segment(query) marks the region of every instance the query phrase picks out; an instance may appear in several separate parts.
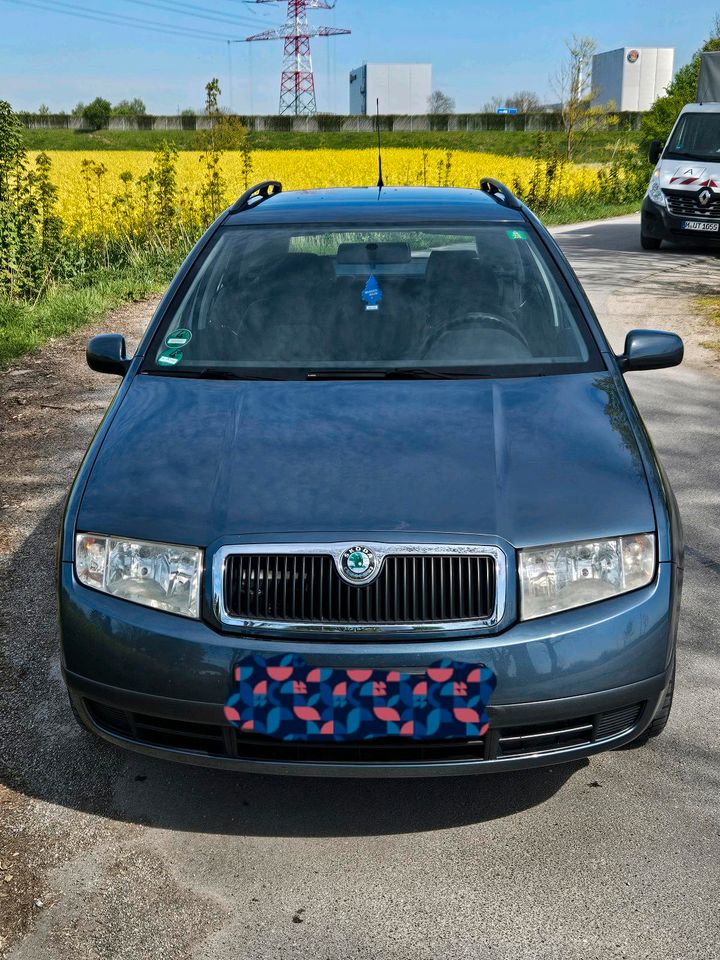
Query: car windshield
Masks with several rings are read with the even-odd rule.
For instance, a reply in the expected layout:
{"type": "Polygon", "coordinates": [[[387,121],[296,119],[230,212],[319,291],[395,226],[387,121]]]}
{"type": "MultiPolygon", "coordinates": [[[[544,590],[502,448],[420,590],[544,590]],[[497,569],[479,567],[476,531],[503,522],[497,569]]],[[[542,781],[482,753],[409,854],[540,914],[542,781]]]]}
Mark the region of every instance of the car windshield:
{"type": "Polygon", "coordinates": [[[720,162],[720,113],[697,112],[684,114],[679,120],[675,129],[672,134],[664,155],[667,158],[688,159],[711,162],[720,162]]]}
{"type": "Polygon", "coordinates": [[[146,360],[145,372],[190,376],[326,378],[350,376],[485,376],[542,374],[602,368],[599,354],[567,289],[530,225],[476,224],[466,226],[341,229],[325,227],[225,227],[187,277],[157,333],[146,360]]]}

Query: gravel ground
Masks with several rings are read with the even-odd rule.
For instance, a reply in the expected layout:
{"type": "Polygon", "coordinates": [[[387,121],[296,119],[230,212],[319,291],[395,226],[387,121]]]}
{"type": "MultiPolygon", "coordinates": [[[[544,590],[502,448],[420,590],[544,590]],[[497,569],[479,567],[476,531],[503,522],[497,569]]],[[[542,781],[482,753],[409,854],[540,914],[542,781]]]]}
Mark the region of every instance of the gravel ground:
{"type": "MultiPolygon", "coordinates": [[[[184,958],[514,958],[709,958],[718,955],[720,872],[720,717],[717,643],[720,521],[720,378],[702,347],[702,322],[691,317],[690,301],[713,287],[718,269],[713,257],[699,252],[639,253],[636,219],[557,230],[616,346],[630,327],[676,328],[688,341],[688,363],[679,370],[632,376],[631,384],[680,499],[689,544],[676,706],[667,733],[649,746],[541,771],[463,779],[415,781],[310,781],[238,776],[172,765],[118,752],[75,727],[61,687],[53,580],[54,541],[65,492],[117,383],[89,372],[82,349],[91,330],[49,346],[4,372],[0,392],[0,706],[3,736],[0,752],[0,957],[14,960],[184,958]]],[[[140,302],[117,311],[96,329],[121,331],[135,343],[155,305],[140,302]]]]}

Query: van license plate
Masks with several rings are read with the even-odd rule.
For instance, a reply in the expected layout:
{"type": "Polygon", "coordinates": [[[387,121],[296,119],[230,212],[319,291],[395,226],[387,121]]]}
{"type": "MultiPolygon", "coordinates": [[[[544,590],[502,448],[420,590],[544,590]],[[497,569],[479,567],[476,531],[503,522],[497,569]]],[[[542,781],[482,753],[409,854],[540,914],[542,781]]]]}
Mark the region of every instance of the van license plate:
{"type": "Polygon", "coordinates": [[[718,232],[720,229],[720,222],[694,221],[689,221],[687,220],[682,222],[682,229],[705,232],[718,232]]]}

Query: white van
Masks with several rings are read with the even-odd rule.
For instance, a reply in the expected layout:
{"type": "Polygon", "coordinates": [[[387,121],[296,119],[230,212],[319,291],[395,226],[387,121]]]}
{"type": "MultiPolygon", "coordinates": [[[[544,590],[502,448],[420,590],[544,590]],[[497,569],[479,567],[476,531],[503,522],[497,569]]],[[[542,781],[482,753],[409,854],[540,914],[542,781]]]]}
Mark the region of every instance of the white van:
{"type": "Polygon", "coordinates": [[[658,250],[663,240],[676,241],[693,237],[720,240],[720,102],[687,104],[682,110],[666,144],[654,140],[649,152],[650,161],[656,164],[642,207],[641,230],[641,247],[647,250],[658,250]]]}

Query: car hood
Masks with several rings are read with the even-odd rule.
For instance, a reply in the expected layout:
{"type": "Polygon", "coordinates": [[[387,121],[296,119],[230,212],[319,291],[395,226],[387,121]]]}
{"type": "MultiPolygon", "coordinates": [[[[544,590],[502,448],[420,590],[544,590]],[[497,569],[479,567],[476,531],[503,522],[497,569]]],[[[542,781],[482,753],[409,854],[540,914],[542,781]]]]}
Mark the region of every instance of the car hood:
{"type": "Polygon", "coordinates": [[[598,373],[494,380],[324,382],[210,381],[141,375],[133,380],[110,426],[89,477],[78,516],[79,530],[202,546],[222,538],[251,540],[271,535],[298,539],[310,531],[333,539],[384,532],[396,538],[423,532],[459,540],[465,535],[494,535],[520,546],[653,530],[655,525],[651,499],[635,438],[611,376],[598,373]]]}
{"type": "Polygon", "coordinates": [[[696,194],[701,188],[708,187],[716,193],[720,188],[720,163],[714,163],[703,161],[680,160],[668,158],[662,161],[659,168],[659,179],[661,187],[673,190],[682,190],[696,194]]]}

